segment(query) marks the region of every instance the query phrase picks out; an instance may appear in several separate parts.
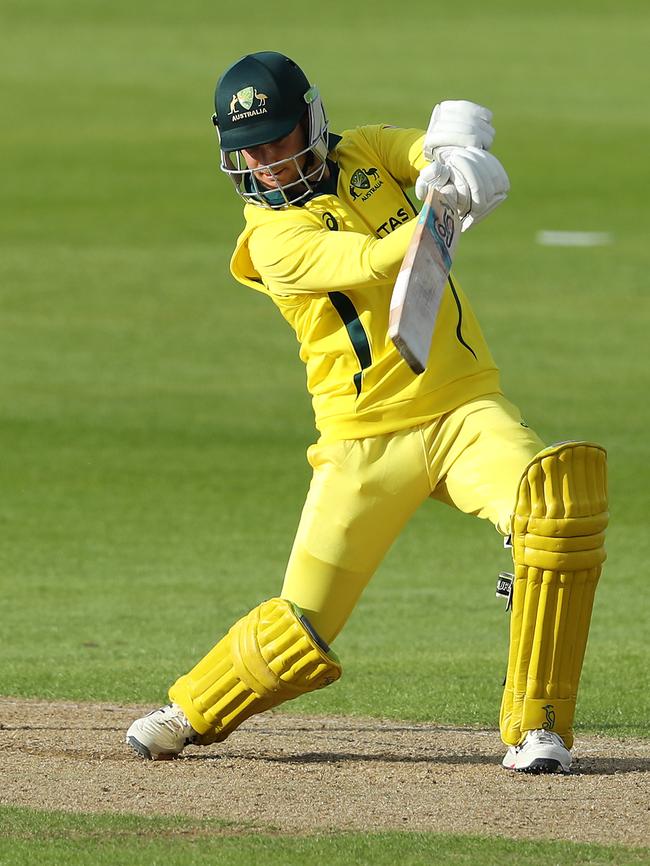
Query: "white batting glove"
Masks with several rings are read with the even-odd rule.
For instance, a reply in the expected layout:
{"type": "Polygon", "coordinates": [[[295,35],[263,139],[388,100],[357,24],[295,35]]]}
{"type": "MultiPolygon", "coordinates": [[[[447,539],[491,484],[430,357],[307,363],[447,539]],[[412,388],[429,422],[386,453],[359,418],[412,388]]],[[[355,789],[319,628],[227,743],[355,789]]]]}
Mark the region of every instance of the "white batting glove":
{"type": "Polygon", "coordinates": [[[451,181],[458,191],[458,212],[461,219],[461,230],[465,231],[482,220],[498,206],[506,198],[510,188],[509,178],[505,170],[497,158],[487,151],[474,147],[445,147],[436,150],[436,159],[448,166],[451,171],[451,181]]]}
{"type": "Polygon", "coordinates": [[[423,150],[425,158],[432,162],[434,149],[442,146],[474,147],[489,150],[495,135],[495,131],[491,123],[493,113],[488,109],[475,103],[464,100],[449,100],[439,103],[434,107],[424,141],[423,150]]]}
{"type": "Polygon", "coordinates": [[[486,151],[475,147],[447,147],[436,149],[434,162],[424,168],[416,180],[415,191],[419,199],[424,200],[429,187],[433,186],[449,203],[457,212],[461,221],[461,231],[465,231],[483,219],[497,207],[507,196],[510,186],[508,176],[498,159],[486,151]]]}

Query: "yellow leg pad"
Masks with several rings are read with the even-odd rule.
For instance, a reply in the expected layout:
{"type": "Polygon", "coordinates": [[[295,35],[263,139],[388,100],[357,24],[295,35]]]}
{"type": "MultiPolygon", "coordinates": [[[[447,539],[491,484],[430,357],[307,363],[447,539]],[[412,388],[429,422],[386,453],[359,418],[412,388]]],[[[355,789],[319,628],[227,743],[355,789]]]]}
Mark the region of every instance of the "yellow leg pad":
{"type": "Polygon", "coordinates": [[[508,667],[500,717],[501,736],[506,744],[517,745],[529,730],[546,729],[559,733],[569,749],[573,742],[573,724],[578,686],[587,640],[595,591],[605,558],[604,533],[608,522],[607,499],[606,452],[599,446],[582,442],[571,442],[549,447],[536,456],[526,469],[520,482],[513,519],[513,555],[515,570],[508,667]]]}
{"type": "Polygon", "coordinates": [[[300,695],[328,685],[341,677],[341,668],[335,653],[322,643],[296,606],[284,599],[274,598],[261,604],[236,623],[222,640],[187,674],[179,678],[169,691],[169,698],[182,708],[192,726],[201,735],[202,744],[223,740],[246,719],[300,695]]]}

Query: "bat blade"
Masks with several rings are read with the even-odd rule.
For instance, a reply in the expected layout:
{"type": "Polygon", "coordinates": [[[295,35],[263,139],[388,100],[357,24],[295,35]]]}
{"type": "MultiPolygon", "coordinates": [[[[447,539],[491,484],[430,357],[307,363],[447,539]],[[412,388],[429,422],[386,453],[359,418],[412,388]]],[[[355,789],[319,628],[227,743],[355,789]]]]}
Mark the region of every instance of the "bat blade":
{"type": "Polygon", "coordinates": [[[401,355],[416,374],[421,374],[426,368],[440,303],[444,292],[460,232],[459,220],[456,213],[444,197],[431,188],[425,200],[410,244],[405,256],[392,293],[389,317],[389,335],[401,355]]]}

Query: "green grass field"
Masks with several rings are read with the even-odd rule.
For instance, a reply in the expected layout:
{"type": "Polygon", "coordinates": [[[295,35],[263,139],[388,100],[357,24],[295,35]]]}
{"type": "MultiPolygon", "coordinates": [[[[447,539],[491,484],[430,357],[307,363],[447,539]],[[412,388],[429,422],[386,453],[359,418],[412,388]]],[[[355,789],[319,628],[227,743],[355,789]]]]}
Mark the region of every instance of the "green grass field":
{"type": "Polygon", "coordinates": [[[0,864],[11,866],[31,866],[35,859],[51,866],[114,866],[118,864],[141,866],[240,866],[262,863],[274,866],[320,862],[333,866],[356,864],[419,866],[424,863],[434,866],[493,866],[514,863],[524,866],[538,866],[542,862],[596,866],[640,866],[648,862],[642,850],[632,848],[555,842],[543,843],[419,833],[377,833],[358,835],[348,833],[290,838],[252,833],[242,840],[241,828],[224,825],[218,821],[198,822],[176,819],[139,819],[129,816],[74,816],[0,808],[7,832],[0,836],[0,864]]]}
{"type": "MultiPolygon", "coordinates": [[[[241,223],[240,204],[218,167],[218,151],[210,120],[213,84],[222,69],[245,52],[272,48],[292,55],[321,87],[334,131],[370,121],[425,126],[433,103],[443,98],[469,97],[494,109],[496,147],[512,178],[511,200],[461,243],[456,271],[475,307],[502,371],[505,390],[544,439],[585,438],[603,443],[610,452],[611,523],[608,564],[598,594],[579,702],[578,731],[648,736],[647,637],[638,614],[647,603],[648,327],[648,114],[650,11],[643,1],[551,3],[529,7],[509,0],[489,6],[470,0],[456,9],[416,1],[408,11],[384,4],[334,2],[306,16],[305,5],[289,0],[261,22],[257,11],[231,13],[201,0],[147,4],[94,0],[2,0],[0,74],[4,120],[0,146],[0,468],[1,694],[159,704],[167,686],[240,614],[278,591],[309,477],[304,451],[316,435],[294,338],[271,304],[231,280],[227,261],[241,223]],[[614,242],[597,248],[550,248],[534,243],[538,230],[610,231],[614,242]]],[[[390,553],[335,646],[346,668],[341,683],[288,708],[288,712],[356,714],[495,727],[506,651],[507,620],[494,597],[495,574],[509,563],[493,528],[432,504],[420,510],[390,553]]],[[[377,850],[400,850],[403,863],[431,863],[424,838],[343,837],[279,848],[277,863],[301,863],[319,853],[328,863],[381,862],[377,850]]],[[[0,862],[85,862],[84,853],[111,835],[98,818],[61,825],[79,849],[79,859],[57,860],[57,838],[20,835],[13,811],[6,838],[21,838],[26,858],[0,862]]],[[[518,862],[638,862],[568,845],[518,854],[518,862]]],[[[216,859],[208,833],[191,839],[193,862],[240,862],[216,859]]],[[[442,863],[472,862],[473,840],[461,841],[442,863]]]]}

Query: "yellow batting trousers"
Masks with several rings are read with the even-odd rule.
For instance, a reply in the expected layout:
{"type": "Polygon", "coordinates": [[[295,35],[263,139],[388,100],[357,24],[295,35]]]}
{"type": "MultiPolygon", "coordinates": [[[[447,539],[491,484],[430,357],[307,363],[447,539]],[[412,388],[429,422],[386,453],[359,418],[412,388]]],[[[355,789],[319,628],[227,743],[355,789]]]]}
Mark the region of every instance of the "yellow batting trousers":
{"type": "Polygon", "coordinates": [[[504,536],[508,534],[519,481],[526,466],[544,446],[536,434],[523,423],[519,410],[499,393],[473,400],[444,415],[419,426],[384,435],[312,445],[307,452],[313,475],[287,568],[281,595],[301,608],[321,638],[329,644],[341,630],[370,579],[405,524],[422,502],[431,497],[465,512],[491,521],[504,536]]]}

